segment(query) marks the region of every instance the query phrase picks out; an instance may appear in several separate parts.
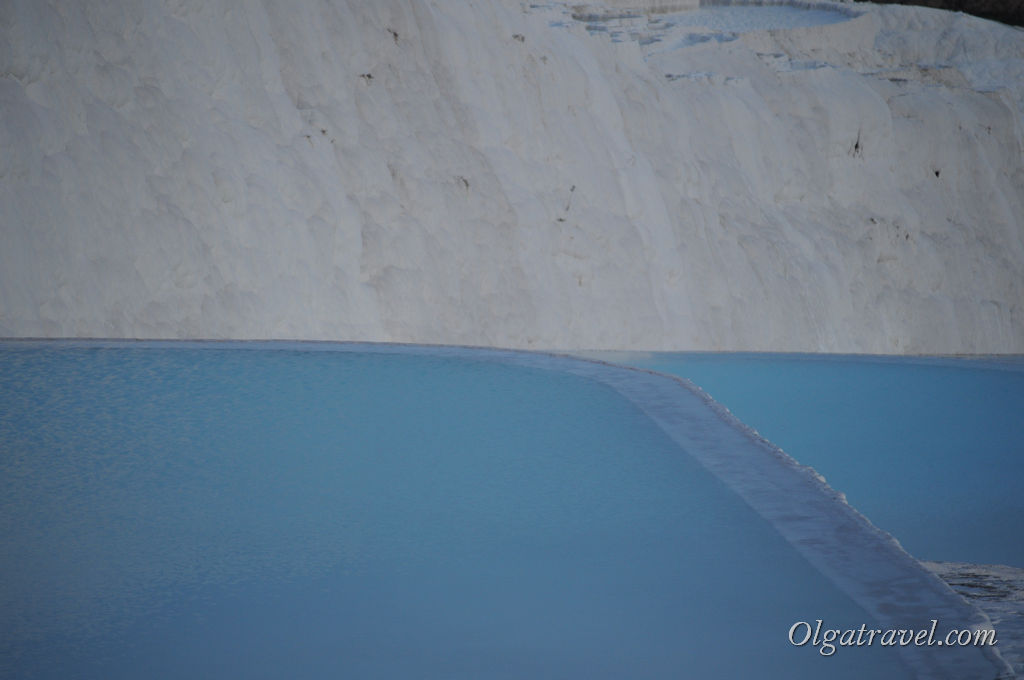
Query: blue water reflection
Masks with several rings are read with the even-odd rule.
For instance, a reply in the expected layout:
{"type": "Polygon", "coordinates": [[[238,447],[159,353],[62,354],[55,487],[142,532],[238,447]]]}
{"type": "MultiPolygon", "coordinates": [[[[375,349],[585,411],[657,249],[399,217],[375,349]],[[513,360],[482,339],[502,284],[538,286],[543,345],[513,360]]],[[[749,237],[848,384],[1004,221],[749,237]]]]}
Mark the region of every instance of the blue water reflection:
{"type": "Polygon", "coordinates": [[[477,359],[342,351],[24,344],[0,345],[0,676],[17,678],[348,677],[617,677],[905,677],[894,649],[858,649],[838,663],[785,641],[794,621],[824,618],[838,626],[872,625],[870,617],[798,555],[770,526],[614,390],[576,376],[477,359]]]}
{"type": "Polygon", "coordinates": [[[921,559],[1024,566],[1024,370],[1024,358],[979,359],[955,358],[915,359],[765,354],[660,353],[635,355],[609,353],[607,358],[631,365],[679,375],[693,380],[743,421],[802,463],[814,467],[876,525],[893,534],[910,553],[921,559]]]}

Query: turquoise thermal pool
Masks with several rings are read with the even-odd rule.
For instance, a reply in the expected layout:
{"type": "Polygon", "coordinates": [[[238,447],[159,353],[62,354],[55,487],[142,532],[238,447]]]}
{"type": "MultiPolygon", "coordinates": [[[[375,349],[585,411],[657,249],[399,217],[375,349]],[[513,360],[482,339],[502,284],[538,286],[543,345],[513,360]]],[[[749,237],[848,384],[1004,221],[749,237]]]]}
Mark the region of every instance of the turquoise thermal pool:
{"type": "Polygon", "coordinates": [[[802,463],[813,467],[873,522],[896,537],[911,554],[920,559],[1024,566],[1024,541],[1019,530],[1024,521],[1024,358],[912,358],[759,354],[659,353],[640,355],[608,353],[607,359],[689,378],[748,425],[802,463]]]}
{"type": "Polygon", "coordinates": [[[904,678],[923,668],[993,668],[979,649],[866,647],[838,650],[840,659],[789,644],[785,636],[795,622],[819,619],[843,628],[971,624],[972,611],[810,475],[679,380],[565,357],[480,350],[330,344],[7,342],[0,349],[0,673],[11,678],[226,677],[633,677],[904,678]],[[894,582],[900,587],[884,597],[880,588],[894,582]]]}

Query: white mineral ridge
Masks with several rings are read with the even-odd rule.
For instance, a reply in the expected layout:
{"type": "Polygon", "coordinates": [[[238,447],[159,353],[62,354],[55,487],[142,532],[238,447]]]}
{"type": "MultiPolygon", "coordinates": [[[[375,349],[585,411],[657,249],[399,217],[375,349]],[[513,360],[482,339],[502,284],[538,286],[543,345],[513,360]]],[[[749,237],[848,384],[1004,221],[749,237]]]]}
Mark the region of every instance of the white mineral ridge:
{"type": "MultiPolygon", "coordinates": [[[[0,337],[298,338],[389,341],[545,348],[764,350],[894,353],[1024,353],[1024,31],[955,13],[903,6],[838,5],[854,18],[831,25],[681,38],[655,14],[628,40],[586,26],[567,5],[497,0],[327,0],[302,2],[6,0],[0,4],[0,337]]],[[[650,8],[680,8],[692,3],[651,1],[650,8]]]]}

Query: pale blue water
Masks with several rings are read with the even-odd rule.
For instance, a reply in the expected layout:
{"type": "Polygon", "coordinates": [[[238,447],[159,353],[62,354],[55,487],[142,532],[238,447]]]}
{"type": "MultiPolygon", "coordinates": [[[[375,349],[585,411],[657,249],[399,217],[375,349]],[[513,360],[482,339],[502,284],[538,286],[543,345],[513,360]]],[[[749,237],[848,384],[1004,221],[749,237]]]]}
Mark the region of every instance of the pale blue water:
{"type": "Polygon", "coordinates": [[[842,12],[828,9],[811,9],[788,5],[770,5],[718,4],[711,3],[698,9],[664,15],[662,22],[670,26],[706,28],[713,31],[731,33],[741,33],[762,30],[771,30],[818,26],[842,22],[851,19],[850,15],[842,12]]]}
{"type": "Polygon", "coordinates": [[[1024,359],[907,359],[765,354],[690,354],[610,355],[616,361],[690,378],[742,420],[803,464],[812,466],[874,523],[894,535],[911,554],[920,559],[1024,566],[1024,408],[1024,359]]]}
{"type": "Polygon", "coordinates": [[[0,343],[0,676],[16,678],[350,677],[355,678],[676,678],[680,677],[891,678],[907,676],[892,648],[842,649],[840,660],[788,645],[786,633],[795,621],[822,618],[839,627],[872,626],[870,617],[808,564],[778,533],[614,390],[571,374],[512,366],[468,351],[459,357],[287,348],[149,347],[0,343]]]}
{"type": "Polygon", "coordinates": [[[645,14],[628,10],[606,14],[588,12],[583,5],[573,15],[584,23],[591,34],[606,34],[615,42],[637,40],[644,45],[659,43],[670,49],[692,46],[710,41],[727,42],[735,39],[741,34],[756,31],[820,26],[846,21],[857,15],[856,10],[845,8],[841,11],[833,9],[811,8],[782,4],[771,5],[707,3],[700,8],[668,13],[645,14]]]}

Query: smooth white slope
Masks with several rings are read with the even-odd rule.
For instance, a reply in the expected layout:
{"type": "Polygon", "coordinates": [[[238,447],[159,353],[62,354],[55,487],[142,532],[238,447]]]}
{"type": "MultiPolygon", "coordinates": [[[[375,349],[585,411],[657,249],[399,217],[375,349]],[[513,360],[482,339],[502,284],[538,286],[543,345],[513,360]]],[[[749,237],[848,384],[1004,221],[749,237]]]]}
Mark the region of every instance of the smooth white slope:
{"type": "Polygon", "coordinates": [[[1022,160],[1024,32],[962,15],[918,8],[861,6],[864,16],[831,26],[756,33],[675,49],[592,34],[561,4],[408,0],[248,4],[182,1],[165,3],[7,2],[0,15],[0,336],[324,338],[569,348],[746,349],[864,352],[1024,352],[1024,164],[1022,160]]]}

